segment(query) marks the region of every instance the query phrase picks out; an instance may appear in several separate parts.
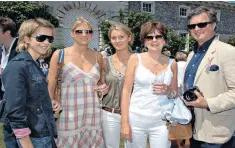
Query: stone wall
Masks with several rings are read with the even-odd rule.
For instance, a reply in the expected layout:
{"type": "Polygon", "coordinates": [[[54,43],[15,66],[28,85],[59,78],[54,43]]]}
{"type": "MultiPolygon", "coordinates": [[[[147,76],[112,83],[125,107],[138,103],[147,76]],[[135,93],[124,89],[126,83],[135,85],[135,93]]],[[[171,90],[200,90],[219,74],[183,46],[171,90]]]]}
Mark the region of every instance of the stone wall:
{"type": "MultiPolygon", "coordinates": [[[[155,1],[155,12],[154,16],[155,20],[161,21],[162,22],[169,26],[173,27],[174,30],[187,30],[187,25],[186,27],[187,22],[187,18],[183,18],[179,17],[179,5],[181,5],[190,6],[191,10],[199,6],[198,4],[188,3],[177,1],[171,2],[173,1],[155,1]]],[[[235,8],[228,8],[218,5],[217,7],[213,6],[216,10],[220,10],[220,20],[217,25],[217,33],[220,34],[229,34],[227,35],[235,34],[235,8]]],[[[129,12],[140,12],[141,10],[141,1],[130,1],[129,4],[129,12]]],[[[210,7],[212,6],[207,6],[210,7]]]]}

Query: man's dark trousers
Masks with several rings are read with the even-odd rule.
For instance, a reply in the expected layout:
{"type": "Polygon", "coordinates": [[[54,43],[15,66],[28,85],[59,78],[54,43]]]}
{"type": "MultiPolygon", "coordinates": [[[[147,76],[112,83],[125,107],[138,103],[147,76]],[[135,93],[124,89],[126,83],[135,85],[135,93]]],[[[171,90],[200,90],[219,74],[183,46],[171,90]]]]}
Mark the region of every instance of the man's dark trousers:
{"type": "Polygon", "coordinates": [[[231,139],[227,142],[223,144],[208,143],[200,141],[198,141],[193,138],[190,139],[190,148],[233,148],[233,137],[231,137],[231,139]]]}

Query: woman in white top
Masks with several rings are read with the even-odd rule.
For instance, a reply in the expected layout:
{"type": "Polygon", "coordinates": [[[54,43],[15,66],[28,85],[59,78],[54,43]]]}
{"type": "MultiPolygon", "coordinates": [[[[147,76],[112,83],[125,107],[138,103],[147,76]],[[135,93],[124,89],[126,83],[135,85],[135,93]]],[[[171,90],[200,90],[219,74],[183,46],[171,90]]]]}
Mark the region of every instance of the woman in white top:
{"type": "Polygon", "coordinates": [[[121,106],[122,113],[121,114],[121,136],[126,139],[125,142],[125,148],[146,148],[147,142],[147,137],[149,137],[150,145],[151,148],[170,148],[170,142],[168,139],[168,130],[166,125],[166,121],[161,120],[161,107],[160,102],[167,98],[168,100],[167,95],[171,93],[173,90],[177,92],[177,65],[175,61],[161,54],[162,53],[162,49],[166,42],[166,34],[167,30],[163,24],[159,22],[147,22],[141,26],[140,38],[144,41],[146,48],[147,46],[148,51],[144,53],[131,55],[131,56],[128,62],[125,77],[121,106]]]}

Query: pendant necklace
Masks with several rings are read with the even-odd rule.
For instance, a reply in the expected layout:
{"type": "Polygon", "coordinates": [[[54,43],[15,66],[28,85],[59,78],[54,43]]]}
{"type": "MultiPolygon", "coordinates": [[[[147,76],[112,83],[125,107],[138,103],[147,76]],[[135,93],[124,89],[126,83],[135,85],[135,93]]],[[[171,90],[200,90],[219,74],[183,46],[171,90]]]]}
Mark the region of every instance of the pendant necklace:
{"type": "MultiPolygon", "coordinates": [[[[156,71],[156,67],[160,64],[158,63],[153,63],[155,64],[150,64],[152,65],[153,73],[156,74],[155,71],[156,71]]],[[[149,58],[153,61],[156,61],[150,56],[149,52],[148,54],[149,58]]],[[[158,61],[160,57],[160,55],[157,60],[158,61]]]]}

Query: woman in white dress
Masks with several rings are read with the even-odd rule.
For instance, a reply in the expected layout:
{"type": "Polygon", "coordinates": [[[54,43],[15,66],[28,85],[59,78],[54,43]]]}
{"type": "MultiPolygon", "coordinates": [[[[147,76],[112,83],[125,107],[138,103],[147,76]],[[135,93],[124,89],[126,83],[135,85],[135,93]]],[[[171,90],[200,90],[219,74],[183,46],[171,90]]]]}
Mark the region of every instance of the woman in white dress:
{"type": "Polygon", "coordinates": [[[161,120],[161,108],[160,101],[166,99],[168,94],[170,94],[173,90],[177,92],[177,66],[176,62],[172,59],[170,59],[162,54],[162,49],[166,42],[166,34],[167,30],[163,24],[159,22],[147,22],[141,26],[140,38],[143,40],[148,51],[144,53],[131,55],[127,65],[123,90],[122,100],[121,107],[122,112],[121,115],[121,136],[126,139],[125,142],[125,148],[146,148],[147,142],[147,137],[149,137],[150,145],[151,148],[170,148],[170,142],[168,139],[168,129],[166,125],[166,121],[161,120]]]}

